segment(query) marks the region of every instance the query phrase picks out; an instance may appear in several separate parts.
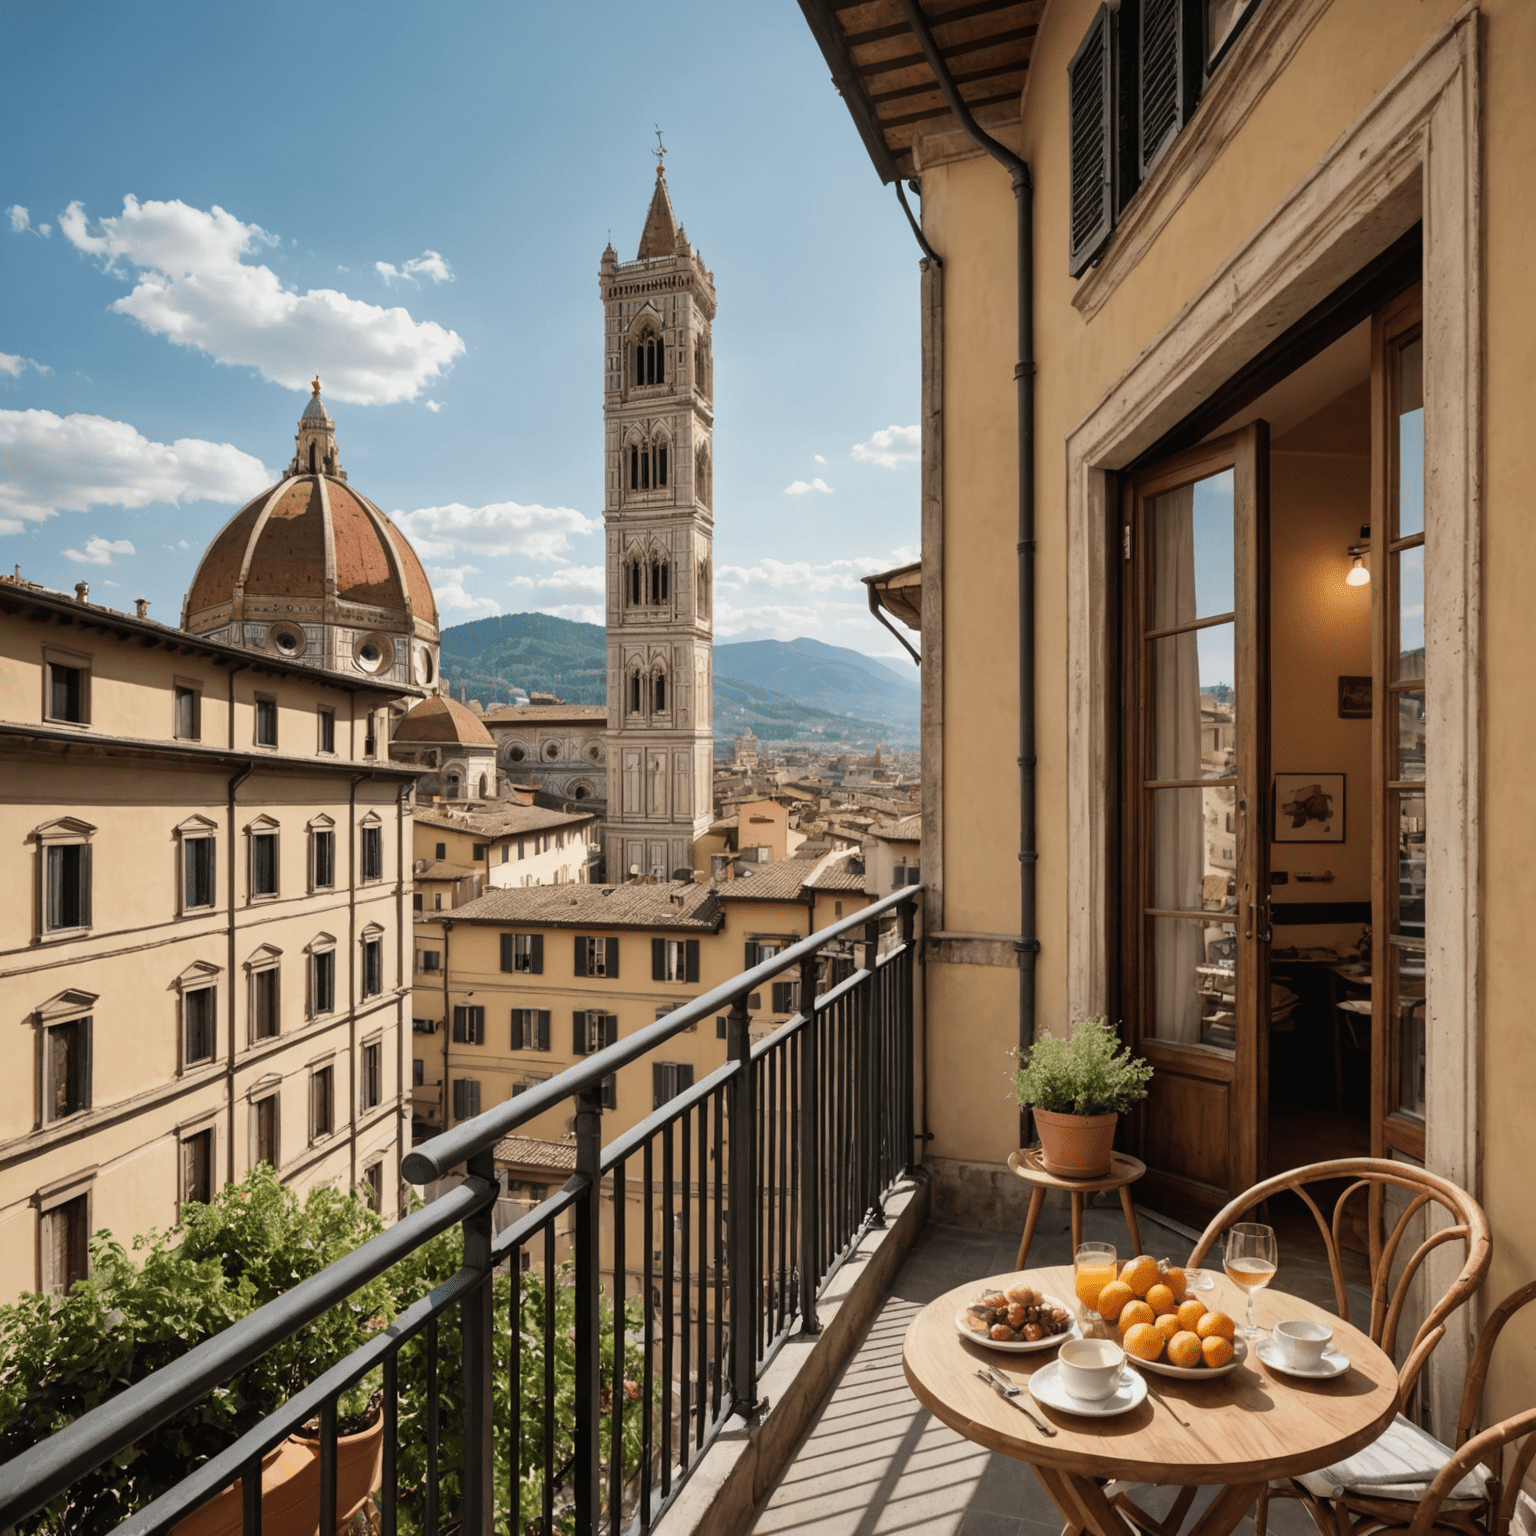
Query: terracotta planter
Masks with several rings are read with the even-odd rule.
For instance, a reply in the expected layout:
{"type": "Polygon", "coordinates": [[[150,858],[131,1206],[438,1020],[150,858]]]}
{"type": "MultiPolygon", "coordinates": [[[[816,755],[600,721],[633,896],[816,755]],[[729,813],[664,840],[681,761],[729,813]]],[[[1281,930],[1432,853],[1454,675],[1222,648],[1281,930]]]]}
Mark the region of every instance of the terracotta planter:
{"type": "Polygon", "coordinates": [[[1119,1117],[1115,1113],[1087,1116],[1043,1110],[1035,1107],[1032,1114],[1040,1136],[1043,1161],[1047,1171],[1059,1177],[1084,1179],[1104,1176],[1110,1172],[1114,1136],[1119,1117]]]}
{"type": "MultiPolygon", "coordinates": [[[[319,1536],[320,1441],[294,1436],[267,1454],[262,1463],[262,1536],[319,1536]]],[[[342,1530],[382,1480],[383,1413],[363,1432],[337,1439],[336,1526],[342,1530]]],[[[172,1528],[172,1536],[239,1536],[243,1528],[242,1488],[239,1481],[172,1528]]]]}

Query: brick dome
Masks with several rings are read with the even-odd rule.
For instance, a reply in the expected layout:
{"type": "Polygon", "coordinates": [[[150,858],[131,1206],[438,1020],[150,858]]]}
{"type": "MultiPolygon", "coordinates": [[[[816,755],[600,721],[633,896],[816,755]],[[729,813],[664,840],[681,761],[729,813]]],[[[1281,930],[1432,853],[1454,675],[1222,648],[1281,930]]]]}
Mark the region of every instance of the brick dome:
{"type": "Polygon", "coordinates": [[[336,455],[334,424],[321,401],[318,382],[300,420],[294,458],[284,479],[243,506],[216,536],[204,554],[185,599],[182,628],[335,670],[357,671],[427,687],[437,684],[438,614],[428,577],[408,540],[373,502],[349,485],[336,455]]]}
{"type": "Polygon", "coordinates": [[[440,695],[425,699],[413,706],[396,725],[392,734],[392,742],[450,743],[494,747],[494,741],[484,724],[470,709],[448,696],[440,695]]]}

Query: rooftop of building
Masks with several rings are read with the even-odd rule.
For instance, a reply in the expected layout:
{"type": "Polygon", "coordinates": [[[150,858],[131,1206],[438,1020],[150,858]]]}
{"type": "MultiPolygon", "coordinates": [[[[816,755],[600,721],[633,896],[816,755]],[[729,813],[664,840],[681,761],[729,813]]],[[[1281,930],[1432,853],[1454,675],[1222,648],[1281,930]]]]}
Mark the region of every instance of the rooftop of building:
{"type": "Polygon", "coordinates": [[[853,858],[851,850],[817,851],[809,853],[802,852],[771,864],[754,866],[749,864],[738,867],[735,878],[716,887],[722,900],[801,901],[806,890],[863,890],[864,868],[853,858]]]}
{"type": "Polygon", "coordinates": [[[720,887],[711,884],[673,881],[612,886],[568,885],[518,887],[492,890],[450,914],[453,921],[573,927],[663,928],[696,932],[717,932],[723,918],[718,899],[720,887]]]}
{"type": "Polygon", "coordinates": [[[418,808],[415,818],[416,824],[460,832],[466,832],[492,839],[504,836],[531,833],[593,822],[596,818],[592,813],[557,811],[529,805],[501,803],[496,805],[456,810],[437,806],[418,808]]]}
{"type": "Polygon", "coordinates": [[[500,724],[537,723],[544,724],[560,721],[606,721],[607,713],[606,706],[573,704],[543,705],[530,704],[526,705],[499,705],[485,711],[481,718],[488,727],[500,724]]]}
{"type": "Polygon", "coordinates": [[[556,1142],[534,1137],[513,1135],[501,1139],[495,1145],[494,1158],[497,1163],[513,1167],[547,1169],[568,1174],[575,1171],[576,1155],[574,1142],[556,1142]]]}
{"type": "Polygon", "coordinates": [[[913,814],[888,823],[880,824],[872,828],[872,835],[883,841],[919,842],[921,838],[921,815],[913,814]]]}
{"type": "Polygon", "coordinates": [[[455,863],[447,860],[434,860],[421,861],[421,867],[413,869],[413,879],[417,881],[430,880],[454,880],[482,873],[484,869],[455,863]]]}
{"type": "Polygon", "coordinates": [[[392,742],[407,743],[411,742],[473,745],[494,748],[494,741],[479,718],[464,705],[445,695],[436,695],[425,699],[414,705],[396,725],[392,735],[392,742]]]}

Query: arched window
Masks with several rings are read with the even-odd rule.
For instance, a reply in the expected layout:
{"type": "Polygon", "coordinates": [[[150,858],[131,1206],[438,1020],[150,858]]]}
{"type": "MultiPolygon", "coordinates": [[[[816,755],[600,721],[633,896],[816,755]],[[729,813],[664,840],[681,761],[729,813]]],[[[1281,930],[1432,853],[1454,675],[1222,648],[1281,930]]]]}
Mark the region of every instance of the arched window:
{"type": "Polygon", "coordinates": [[[449,774],[447,781],[447,799],[458,799],[460,795],[460,777],[456,774],[449,774]]]}
{"type": "Polygon", "coordinates": [[[659,555],[652,555],[650,567],[650,603],[655,607],[669,602],[669,563],[659,555]]]}
{"type": "Polygon", "coordinates": [[[311,440],[309,447],[309,472],[312,474],[317,472],[317,444],[311,440]]]}
{"type": "Polygon", "coordinates": [[[635,355],[636,363],[635,382],[638,387],[665,382],[665,344],[652,332],[646,331],[635,342],[635,355]]]}
{"type": "Polygon", "coordinates": [[[667,707],[666,682],[665,671],[658,669],[652,679],[653,713],[663,713],[667,707]]]}
{"type": "Polygon", "coordinates": [[[479,781],[478,797],[482,799],[487,798],[487,780],[485,775],[481,775],[479,781]]]}
{"type": "Polygon", "coordinates": [[[626,570],[627,592],[629,604],[633,606],[640,606],[643,601],[643,564],[639,558],[634,558],[627,563],[626,570]]]}
{"type": "Polygon", "coordinates": [[[638,669],[631,671],[630,684],[629,713],[634,714],[640,714],[642,709],[641,677],[638,669]]]}

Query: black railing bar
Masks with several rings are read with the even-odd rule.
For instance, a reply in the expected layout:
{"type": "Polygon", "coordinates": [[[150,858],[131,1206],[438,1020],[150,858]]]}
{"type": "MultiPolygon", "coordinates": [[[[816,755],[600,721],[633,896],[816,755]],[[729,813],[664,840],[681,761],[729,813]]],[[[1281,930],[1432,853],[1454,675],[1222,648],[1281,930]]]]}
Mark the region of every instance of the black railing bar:
{"type": "Polygon", "coordinates": [[[426,1296],[411,1305],[390,1324],[201,1466],[113,1529],[116,1536],[158,1536],[239,1478],[247,1461],[260,1459],[318,1413],[325,1403],[376,1368],[424,1328],[431,1319],[457,1302],[485,1278],[477,1270],[462,1268],[426,1296]]]}
{"type": "Polygon", "coordinates": [[[250,1314],[0,1466],[0,1531],[38,1510],[77,1481],[203,1397],[258,1358],[431,1239],[495,1199],[495,1185],[470,1179],[250,1314]]]}
{"type": "MultiPolygon", "coordinates": [[[[776,1046],[785,1044],[794,1033],[804,1029],[808,1021],[806,1015],[802,1012],[795,1014],[751,1047],[751,1059],[756,1060],[776,1046]]],[[[825,993],[818,994],[813,1003],[815,1011],[820,1012],[854,989],[874,973],[862,968],[851,974],[825,993]]]]}
{"type": "Polygon", "coordinates": [[[553,1222],[556,1217],[573,1206],[586,1188],[587,1182],[585,1176],[573,1174],[559,1190],[492,1240],[491,1263],[493,1269],[507,1261],[511,1249],[525,1242],[547,1223],[550,1225],[550,1238],[555,1237],[553,1222]]]}
{"type": "Polygon", "coordinates": [[[727,1063],[665,1103],[644,1120],[621,1135],[602,1151],[600,1167],[603,1173],[608,1173],[616,1162],[639,1151],[644,1143],[679,1119],[689,1110],[731,1079],[741,1068],[741,1063],[727,1063]]]}
{"type": "MultiPolygon", "coordinates": [[[[875,1224],[872,1209],[865,1213],[846,1245],[834,1258],[825,1276],[821,1278],[817,1290],[818,1300],[825,1292],[826,1288],[856,1251],[864,1236],[872,1230],[881,1230],[875,1224]]],[[[879,1192],[883,1197],[888,1196],[909,1181],[904,1172],[879,1192]]]]}
{"type": "MultiPolygon", "coordinates": [[[[664,1497],[657,1494],[650,1498],[650,1526],[643,1524],[639,1508],[626,1528],[623,1536],[641,1536],[645,1530],[652,1529],[680,1495],[688,1480],[686,1476],[675,1480],[670,1492],[664,1497]]],[[[695,1454],[690,1472],[699,1465],[715,1441],[731,1422],[731,1416],[728,1411],[709,1421],[701,1449],[695,1454]]]]}
{"type": "Polygon", "coordinates": [[[794,945],[629,1036],[566,1069],[553,1078],[414,1148],[402,1162],[402,1177],[418,1186],[440,1177],[475,1154],[492,1148],[495,1142],[578,1093],[597,1090],[603,1078],[623,1068],[792,967],[804,956],[814,955],[833,938],[864,924],[920,894],[922,886],[906,886],[794,945]]]}

